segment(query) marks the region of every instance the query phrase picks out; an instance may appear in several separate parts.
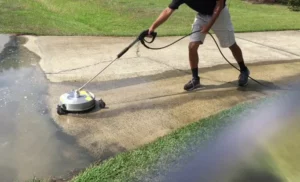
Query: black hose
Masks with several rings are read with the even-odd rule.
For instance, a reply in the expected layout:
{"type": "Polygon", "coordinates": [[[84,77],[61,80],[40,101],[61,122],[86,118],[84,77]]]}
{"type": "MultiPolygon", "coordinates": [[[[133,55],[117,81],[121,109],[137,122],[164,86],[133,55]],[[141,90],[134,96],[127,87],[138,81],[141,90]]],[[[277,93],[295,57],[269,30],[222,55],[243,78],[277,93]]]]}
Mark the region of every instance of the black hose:
{"type": "MultiPolygon", "coordinates": [[[[150,47],[144,42],[148,42],[143,39],[140,40],[143,46],[149,49],[154,50],[158,50],[163,49],[169,47],[183,39],[193,34],[202,31],[200,30],[192,32],[191,33],[184,36],[173,42],[172,43],[162,47],[152,48],[154,47],[150,47]]],[[[216,45],[223,58],[224,58],[226,62],[239,71],[241,71],[238,68],[228,61],[228,60],[224,55],[221,50],[215,39],[212,35],[212,34],[208,32],[208,33],[212,38],[216,45]]],[[[255,82],[261,85],[266,87],[270,88],[272,88],[264,84],[249,76],[247,76],[255,82]]]]}

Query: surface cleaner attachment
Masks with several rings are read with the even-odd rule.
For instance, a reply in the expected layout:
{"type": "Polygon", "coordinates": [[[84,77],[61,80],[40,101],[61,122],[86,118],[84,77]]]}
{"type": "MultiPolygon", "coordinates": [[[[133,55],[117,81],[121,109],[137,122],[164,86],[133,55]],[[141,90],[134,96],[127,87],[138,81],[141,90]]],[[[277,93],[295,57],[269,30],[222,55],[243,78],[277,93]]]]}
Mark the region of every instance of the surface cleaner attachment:
{"type": "MultiPolygon", "coordinates": [[[[77,91],[79,90],[75,90],[68,93],[66,93],[60,96],[60,100],[58,105],[57,108],[57,112],[59,115],[63,115],[69,113],[77,113],[86,112],[90,111],[95,108],[96,104],[97,104],[96,99],[94,94],[88,91],[83,90],[77,91]]],[[[101,108],[105,108],[105,103],[101,98],[98,103],[99,107],[101,108]]]]}

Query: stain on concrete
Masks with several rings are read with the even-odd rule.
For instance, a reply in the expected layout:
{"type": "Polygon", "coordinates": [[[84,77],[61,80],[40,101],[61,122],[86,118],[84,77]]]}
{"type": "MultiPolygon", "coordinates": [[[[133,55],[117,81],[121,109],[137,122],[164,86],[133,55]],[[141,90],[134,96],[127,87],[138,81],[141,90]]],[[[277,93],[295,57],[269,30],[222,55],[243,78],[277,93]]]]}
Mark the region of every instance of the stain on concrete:
{"type": "Polygon", "coordinates": [[[89,84],[86,89],[96,94],[97,99],[101,98],[107,103],[107,108],[103,109],[97,108],[89,113],[81,114],[72,114],[65,116],[58,116],[55,109],[60,95],[81,85],[83,83],[52,83],[49,89],[49,104],[51,107],[51,113],[57,124],[63,128],[65,132],[75,137],[80,145],[87,149],[93,156],[101,161],[120,152],[137,148],[188,124],[226,109],[230,108],[239,103],[258,99],[285,91],[289,84],[298,80],[300,76],[297,67],[300,63],[299,61],[293,61],[274,64],[269,64],[263,63],[250,65],[251,75],[262,83],[269,87],[265,87],[260,85],[251,80],[246,88],[237,87],[237,82],[238,72],[229,66],[220,66],[220,69],[209,68],[200,70],[201,81],[204,87],[202,90],[187,92],[183,91],[183,85],[190,79],[191,75],[180,71],[166,72],[166,77],[162,74],[136,78],[135,79],[129,78],[121,80],[89,84]],[[116,152],[105,152],[105,150],[111,151],[111,145],[117,145],[116,152]]]}

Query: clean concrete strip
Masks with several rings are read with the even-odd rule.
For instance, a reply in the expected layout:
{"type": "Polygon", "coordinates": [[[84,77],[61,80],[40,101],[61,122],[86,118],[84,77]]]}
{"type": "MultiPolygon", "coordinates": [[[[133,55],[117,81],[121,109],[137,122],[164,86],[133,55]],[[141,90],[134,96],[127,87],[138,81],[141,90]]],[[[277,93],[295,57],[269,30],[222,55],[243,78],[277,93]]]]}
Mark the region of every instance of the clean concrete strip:
{"type": "MultiPolygon", "coordinates": [[[[118,53],[131,43],[136,38],[94,37],[38,37],[26,36],[30,40],[25,46],[40,55],[42,59],[40,65],[45,72],[47,77],[51,82],[76,81],[87,81],[96,74],[114,59],[118,53]],[[31,44],[34,40],[36,45],[31,44]]],[[[160,50],[149,50],[138,44],[133,47],[119,60],[118,60],[101,75],[96,78],[95,81],[104,81],[143,76],[152,75],[175,69],[185,70],[189,70],[188,57],[188,49],[187,47],[189,39],[187,38],[166,49],[160,50]]],[[[275,61],[299,59],[300,57],[296,55],[296,51],[300,49],[300,43],[296,40],[292,42],[295,32],[293,34],[289,33],[275,34],[271,36],[267,33],[262,33],[236,34],[236,36],[244,39],[237,39],[238,43],[242,48],[246,63],[250,63],[264,61],[275,61]],[[286,47],[286,50],[273,49],[272,47],[263,45],[263,43],[270,43],[276,39],[281,39],[287,41],[278,41],[277,47],[286,47]],[[256,44],[260,39],[256,37],[261,37],[262,43],[256,44]],[[288,34],[293,37],[285,38],[288,34]],[[247,41],[246,38],[250,39],[254,42],[247,41]],[[293,46],[288,46],[289,43],[293,43],[293,46]],[[293,52],[294,54],[288,53],[293,52]]],[[[219,52],[215,44],[208,35],[205,44],[201,46],[199,50],[200,66],[202,68],[222,64],[227,64],[219,52]]],[[[156,41],[150,46],[157,47],[167,45],[180,37],[158,37],[156,41]]],[[[231,63],[236,63],[229,49],[221,49],[231,63]]]]}
{"type": "Polygon", "coordinates": [[[277,32],[267,32],[251,33],[247,33],[237,34],[237,38],[248,41],[252,43],[253,43],[265,46],[276,50],[281,51],[300,57],[300,31],[281,31],[277,32]]]}

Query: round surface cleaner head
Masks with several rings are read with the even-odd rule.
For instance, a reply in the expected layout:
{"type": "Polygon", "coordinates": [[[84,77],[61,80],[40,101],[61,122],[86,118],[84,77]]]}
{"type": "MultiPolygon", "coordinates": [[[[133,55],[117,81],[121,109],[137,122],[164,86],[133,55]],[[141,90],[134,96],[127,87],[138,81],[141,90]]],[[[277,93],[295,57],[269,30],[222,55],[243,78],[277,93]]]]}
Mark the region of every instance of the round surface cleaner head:
{"type": "Polygon", "coordinates": [[[95,106],[95,97],[93,93],[84,90],[78,91],[77,90],[61,95],[59,105],[58,104],[59,109],[62,109],[61,112],[65,111],[68,112],[82,112],[90,110],[94,108],[95,106]]]}

